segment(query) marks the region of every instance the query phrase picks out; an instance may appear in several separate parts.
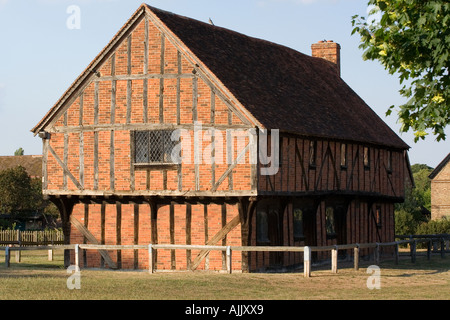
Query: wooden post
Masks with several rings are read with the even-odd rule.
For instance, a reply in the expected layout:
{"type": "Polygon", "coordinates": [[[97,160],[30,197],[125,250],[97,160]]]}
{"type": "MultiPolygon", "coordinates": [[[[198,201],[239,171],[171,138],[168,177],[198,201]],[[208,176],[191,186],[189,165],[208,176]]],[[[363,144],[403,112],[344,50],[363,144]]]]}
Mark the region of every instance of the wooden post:
{"type": "Polygon", "coordinates": [[[399,261],[399,245],[397,241],[395,247],[395,253],[394,251],[395,257],[395,264],[398,265],[399,261]]]}
{"type": "Polygon", "coordinates": [[[230,274],[232,273],[232,255],[231,248],[232,247],[228,246],[226,248],[226,265],[227,273],[230,274]]]}
{"type": "Polygon", "coordinates": [[[305,246],[304,249],[304,277],[309,278],[311,275],[311,249],[309,246],[305,246]]]}
{"type": "Polygon", "coordinates": [[[378,265],[379,265],[380,259],[380,248],[379,243],[376,243],[375,254],[375,264],[378,265]]]}
{"type": "Polygon", "coordinates": [[[9,246],[6,246],[5,251],[5,264],[8,269],[10,266],[10,250],[9,246]]]}
{"type": "Polygon", "coordinates": [[[410,245],[411,262],[414,263],[416,262],[416,240],[415,240],[411,242],[410,245]]]}
{"type": "Polygon", "coordinates": [[[75,263],[76,269],[74,270],[79,270],[80,266],[79,261],[79,244],[75,244],[75,249],[74,247],[75,255],[75,263]]]}
{"type": "MultiPolygon", "coordinates": [[[[15,256],[16,262],[21,262],[21,250],[19,250],[21,249],[17,250],[15,256]]],[[[19,249],[21,245],[21,231],[19,230],[17,230],[17,238],[19,249]]]]}
{"type": "Polygon", "coordinates": [[[48,251],[48,261],[53,261],[53,251],[54,250],[50,249],[48,251]]]}
{"type": "Polygon", "coordinates": [[[148,245],[149,265],[149,273],[154,273],[154,266],[153,268],[154,263],[153,250],[152,244],[150,244],[148,245]]]}
{"type": "Polygon", "coordinates": [[[444,238],[442,238],[440,239],[441,247],[441,258],[444,258],[445,256],[445,245],[444,238]]]}
{"type": "Polygon", "coordinates": [[[332,249],[332,265],[331,269],[332,273],[337,273],[337,262],[338,252],[337,247],[336,245],[334,249],[332,249]]]}
{"type": "Polygon", "coordinates": [[[427,260],[430,260],[431,258],[432,241],[432,239],[429,239],[429,241],[427,243],[427,260]]]}
{"type": "Polygon", "coordinates": [[[359,244],[356,244],[356,247],[354,249],[354,270],[359,270],[359,258],[360,248],[359,244]]]}

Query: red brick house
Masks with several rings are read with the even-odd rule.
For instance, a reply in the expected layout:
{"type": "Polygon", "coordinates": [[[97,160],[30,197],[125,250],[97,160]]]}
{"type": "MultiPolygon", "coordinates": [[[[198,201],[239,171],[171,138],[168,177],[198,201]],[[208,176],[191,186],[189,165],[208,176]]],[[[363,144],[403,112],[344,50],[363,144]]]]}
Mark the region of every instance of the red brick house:
{"type": "Polygon", "coordinates": [[[438,220],[444,217],[450,217],[450,152],[438,165],[432,172],[429,176],[431,180],[431,218],[434,220],[438,220]]]}
{"type": "Polygon", "coordinates": [[[25,168],[28,174],[32,178],[42,178],[42,155],[22,155],[20,156],[0,156],[0,171],[14,168],[18,166],[21,166],[25,168]]]}
{"type": "MultiPolygon", "coordinates": [[[[340,46],[333,42],[319,42],[312,46],[312,57],[283,46],[154,8],[143,4],[76,80],[31,132],[43,138],[43,194],[59,206],[64,223],[65,236],[73,243],[94,242],[109,244],[196,244],[316,246],[347,243],[394,241],[394,202],[404,201],[404,179],[409,176],[408,147],[365,103],[340,77],[340,46]]],[[[200,269],[219,270],[225,267],[222,252],[211,252],[205,256],[197,250],[157,250],[156,269],[200,269]]],[[[300,253],[251,252],[233,256],[233,268],[249,271],[270,267],[291,265],[301,262],[300,253]]],[[[146,250],[108,251],[109,267],[130,268],[147,268],[146,250]]],[[[85,266],[108,265],[98,253],[90,251],[83,257],[85,266]]]]}

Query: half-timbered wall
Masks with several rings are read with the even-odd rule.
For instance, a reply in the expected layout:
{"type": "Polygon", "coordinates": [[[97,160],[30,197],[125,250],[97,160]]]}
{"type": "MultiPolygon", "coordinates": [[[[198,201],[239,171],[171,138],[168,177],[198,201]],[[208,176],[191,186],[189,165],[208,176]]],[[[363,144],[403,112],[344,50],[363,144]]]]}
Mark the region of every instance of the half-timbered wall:
{"type": "Polygon", "coordinates": [[[278,172],[274,175],[259,175],[258,180],[258,194],[272,194],[283,195],[309,193],[314,192],[318,194],[332,191],[344,194],[373,195],[395,198],[404,198],[404,180],[407,175],[407,162],[403,151],[347,142],[302,138],[291,136],[280,136],[280,163],[278,172]],[[365,154],[368,155],[368,162],[365,163],[365,154]]]}
{"type": "Polygon", "coordinates": [[[147,191],[166,191],[179,194],[202,192],[224,191],[248,194],[255,186],[255,179],[246,179],[255,176],[249,161],[250,123],[244,116],[233,111],[230,104],[219,90],[201,74],[194,64],[177,49],[177,45],[172,43],[146,18],[142,18],[96,72],[96,77],[80,91],[76,99],[66,108],[47,130],[51,135],[50,140],[44,140],[45,165],[44,182],[44,194],[95,194],[102,195],[106,193],[126,194],[152,194],[147,191]],[[134,149],[133,132],[147,130],[177,130],[181,130],[181,136],[183,163],[179,166],[138,166],[133,163],[134,149]],[[243,150],[242,158],[236,159],[243,150]],[[245,136],[241,141],[237,136],[245,136]],[[200,141],[197,146],[194,140],[200,141]]]}
{"type": "MultiPolygon", "coordinates": [[[[101,244],[144,244],[153,243],[176,244],[205,244],[216,236],[219,240],[213,244],[242,245],[237,205],[223,201],[219,204],[208,203],[205,197],[251,195],[256,191],[256,168],[250,161],[250,144],[255,142],[249,120],[235,109],[224,95],[180,49],[179,44],[173,42],[152,23],[152,16],[142,16],[111,52],[89,83],[83,86],[75,98],[45,130],[50,133],[50,139],[44,139],[44,160],[43,189],[45,195],[53,197],[78,197],[82,203],[75,205],[71,217],[87,230],[83,232],[72,223],[71,243],[90,242],[85,238],[88,231],[101,244]],[[181,129],[182,164],[135,164],[135,133],[140,131],[181,129]],[[142,204],[142,197],[156,196],[196,197],[207,204],[176,204],[164,205],[153,202],[155,211],[151,217],[150,203],[142,204]]],[[[156,261],[156,269],[185,269],[194,263],[199,264],[198,268],[219,270],[224,267],[223,253],[213,252],[198,261],[199,252],[159,250],[156,261]]],[[[109,252],[110,260],[121,268],[147,268],[149,255],[144,251],[125,250],[109,252]]],[[[109,266],[99,252],[84,252],[83,258],[87,266],[109,266]]],[[[240,269],[240,257],[234,257],[233,268],[240,269]]]]}

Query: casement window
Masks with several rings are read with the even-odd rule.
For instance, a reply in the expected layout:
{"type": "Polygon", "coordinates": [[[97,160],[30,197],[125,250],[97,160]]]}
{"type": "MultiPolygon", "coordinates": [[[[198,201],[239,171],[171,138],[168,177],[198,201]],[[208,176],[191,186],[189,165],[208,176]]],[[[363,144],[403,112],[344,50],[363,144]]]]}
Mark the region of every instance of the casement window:
{"type": "Polygon", "coordinates": [[[294,208],[293,213],[293,223],[294,235],[294,239],[303,239],[304,237],[304,220],[303,222],[304,216],[304,211],[299,208],[294,208]]]}
{"type": "Polygon", "coordinates": [[[134,132],[134,164],[174,164],[172,155],[172,151],[179,141],[172,141],[172,130],[154,130],[150,131],[138,131],[134,132]]]}
{"type": "Polygon", "coordinates": [[[309,165],[311,168],[315,168],[316,164],[317,150],[317,142],[315,141],[310,141],[309,156],[309,165]]]}
{"type": "Polygon", "coordinates": [[[392,151],[388,151],[388,153],[387,158],[388,156],[387,163],[387,171],[388,173],[392,173],[392,151]]]}
{"type": "Polygon", "coordinates": [[[382,226],[382,217],[381,206],[376,206],[375,213],[375,219],[377,228],[381,228],[382,226]]]}
{"type": "Polygon", "coordinates": [[[270,242],[269,238],[268,229],[268,215],[267,208],[262,208],[257,210],[256,220],[257,226],[256,225],[257,233],[257,242],[260,243],[268,243],[270,242]]]}
{"type": "Polygon", "coordinates": [[[327,237],[333,237],[336,235],[335,220],[335,211],[333,207],[330,206],[326,208],[325,215],[325,221],[326,233],[327,237]]]}
{"type": "Polygon", "coordinates": [[[370,151],[369,147],[364,147],[363,153],[363,157],[364,167],[365,169],[369,169],[370,167],[370,151]]]}
{"type": "Polygon", "coordinates": [[[279,237],[278,232],[278,227],[279,217],[278,213],[279,209],[279,202],[272,200],[263,200],[257,205],[256,216],[256,236],[257,244],[262,245],[275,244],[279,237]]]}
{"type": "Polygon", "coordinates": [[[346,169],[347,167],[347,144],[343,143],[341,145],[340,162],[341,169],[346,169]]]}

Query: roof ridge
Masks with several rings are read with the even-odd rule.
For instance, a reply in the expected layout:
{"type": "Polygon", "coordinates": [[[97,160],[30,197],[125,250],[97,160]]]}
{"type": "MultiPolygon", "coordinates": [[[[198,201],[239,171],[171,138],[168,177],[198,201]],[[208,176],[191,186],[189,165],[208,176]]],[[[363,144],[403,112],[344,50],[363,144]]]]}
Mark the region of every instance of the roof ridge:
{"type": "Polygon", "coordinates": [[[450,152],[436,167],[431,173],[429,176],[430,179],[434,179],[439,173],[446,165],[450,160],[450,152]]]}

